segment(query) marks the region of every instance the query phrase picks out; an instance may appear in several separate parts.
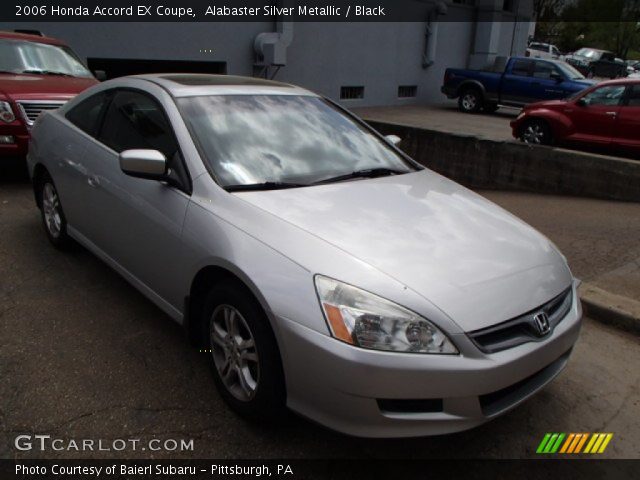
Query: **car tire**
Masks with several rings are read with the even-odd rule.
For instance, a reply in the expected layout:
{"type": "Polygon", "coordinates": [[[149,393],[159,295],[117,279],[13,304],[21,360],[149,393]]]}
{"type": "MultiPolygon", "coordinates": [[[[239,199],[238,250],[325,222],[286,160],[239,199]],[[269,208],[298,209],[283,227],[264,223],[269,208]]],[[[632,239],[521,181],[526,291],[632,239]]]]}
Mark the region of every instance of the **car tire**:
{"type": "Polygon", "coordinates": [[[481,92],[476,88],[466,88],[461,91],[458,101],[459,110],[465,113],[477,113],[482,108],[483,104],[483,100],[481,92]]]}
{"type": "Polygon", "coordinates": [[[261,306],[245,286],[238,282],[225,280],[212,287],[207,296],[204,304],[202,324],[205,328],[203,335],[215,384],[224,401],[236,412],[246,418],[263,421],[280,419],[285,411],[286,390],[278,346],[268,319],[261,306]]]}
{"type": "Polygon", "coordinates": [[[483,111],[487,113],[494,113],[499,109],[499,105],[497,103],[491,102],[485,102],[484,106],[483,107],[483,111]]]}
{"type": "Polygon", "coordinates": [[[69,236],[67,232],[67,222],[57,189],[50,175],[46,173],[38,180],[38,203],[40,207],[42,221],[47,237],[51,243],[55,247],[61,250],[69,250],[73,244],[73,240],[69,236]]]}
{"type": "Polygon", "coordinates": [[[551,145],[553,140],[551,129],[547,122],[541,119],[534,118],[525,121],[520,129],[520,134],[519,138],[525,143],[537,145],[551,145]]]}

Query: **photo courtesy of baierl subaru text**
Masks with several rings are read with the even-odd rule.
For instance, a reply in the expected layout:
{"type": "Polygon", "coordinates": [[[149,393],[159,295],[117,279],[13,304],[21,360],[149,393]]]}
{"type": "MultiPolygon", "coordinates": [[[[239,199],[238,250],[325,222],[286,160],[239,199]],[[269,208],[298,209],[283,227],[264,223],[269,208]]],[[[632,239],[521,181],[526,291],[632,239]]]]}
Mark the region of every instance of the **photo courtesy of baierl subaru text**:
{"type": "Polygon", "coordinates": [[[498,479],[631,480],[640,476],[640,0],[5,0],[0,3],[0,480],[215,480],[219,479],[364,480],[498,479]]]}

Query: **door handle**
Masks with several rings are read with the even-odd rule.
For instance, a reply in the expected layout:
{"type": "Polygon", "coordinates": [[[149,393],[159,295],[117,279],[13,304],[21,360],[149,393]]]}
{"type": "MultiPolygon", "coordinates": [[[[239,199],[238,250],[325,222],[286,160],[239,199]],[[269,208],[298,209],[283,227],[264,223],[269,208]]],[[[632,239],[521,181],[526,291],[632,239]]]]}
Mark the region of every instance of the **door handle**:
{"type": "Polygon", "coordinates": [[[609,115],[614,117],[617,116],[617,112],[613,111],[614,112],[605,112],[606,115],[609,115]]]}
{"type": "Polygon", "coordinates": [[[88,185],[94,188],[98,187],[100,183],[98,177],[94,175],[90,175],[87,180],[88,185]]]}

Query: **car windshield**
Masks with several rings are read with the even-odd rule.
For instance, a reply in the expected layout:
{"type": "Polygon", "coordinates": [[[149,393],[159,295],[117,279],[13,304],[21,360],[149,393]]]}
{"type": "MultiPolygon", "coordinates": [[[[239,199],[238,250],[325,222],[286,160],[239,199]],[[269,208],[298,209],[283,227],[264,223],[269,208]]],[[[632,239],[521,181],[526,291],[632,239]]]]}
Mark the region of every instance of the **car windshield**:
{"type": "Polygon", "coordinates": [[[80,77],[91,77],[92,75],[68,47],[20,40],[6,39],[0,39],[0,71],[4,72],[61,75],[80,77]]]}
{"type": "Polygon", "coordinates": [[[574,53],[576,54],[574,55],[581,56],[592,59],[597,59],[600,57],[601,53],[599,51],[587,48],[583,48],[574,53]]]}
{"type": "Polygon", "coordinates": [[[584,75],[572,66],[564,62],[559,62],[555,65],[561,70],[571,79],[577,80],[581,79],[585,79],[584,75]]]}
{"type": "Polygon", "coordinates": [[[363,126],[321,98],[310,96],[286,95],[219,95],[178,98],[178,105],[196,143],[221,185],[225,187],[247,185],[272,184],[306,185],[363,171],[403,173],[416,169],[398,153],[363,126]]]}

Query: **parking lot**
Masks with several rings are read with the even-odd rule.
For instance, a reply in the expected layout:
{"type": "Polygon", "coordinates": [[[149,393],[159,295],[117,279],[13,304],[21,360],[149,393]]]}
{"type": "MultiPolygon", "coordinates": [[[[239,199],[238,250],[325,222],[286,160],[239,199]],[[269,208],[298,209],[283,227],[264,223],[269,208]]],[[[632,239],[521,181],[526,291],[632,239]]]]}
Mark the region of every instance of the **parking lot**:
{"type": "MultiPolygon", "coordinates": [[[[89,252],[81,249],[64,255],[51,247],[43,232],[28,180],[16,169],[0,171],[0,336],[0,457],[78,457],[77,452],[18,452],[13,445],[16,434],[41,433],[63,438],[126,438],[195,439],[194,452],[153,452],[153,457],[230,458],[398,458],[402,457],[461,458],[531,458],[544,432],[613,432],[615,436],[603,456],[610,458],[640,458],[640,343],[637,337],[587,319],[567,369],[549,387],[512,412],[475,430],[448,436],[405,440],[369,440],[341,436],[293,415],[284,424],[273,426],[246,423],[228,410],[213,387],[205,357],[186,342],[181,328],[89,252]]],[[[514,193],[482,192],[487,196],[539,228],[566,253],[576,276],[593,280],[640,257],[640,204],[514,193]]],[[[122,452],[93,452],[82,456],[122,457],[122,452]]],[[[126,451],[126,457],[151,457],[150,451],[126,451]]]]}

